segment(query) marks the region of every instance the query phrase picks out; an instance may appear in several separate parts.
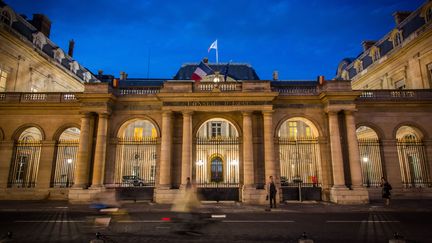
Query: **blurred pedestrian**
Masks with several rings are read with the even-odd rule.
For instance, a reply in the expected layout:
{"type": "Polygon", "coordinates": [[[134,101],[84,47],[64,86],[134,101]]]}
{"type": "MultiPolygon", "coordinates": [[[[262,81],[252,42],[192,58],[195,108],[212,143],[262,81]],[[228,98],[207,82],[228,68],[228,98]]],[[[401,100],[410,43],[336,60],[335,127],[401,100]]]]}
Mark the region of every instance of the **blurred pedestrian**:
{"type": "Polygon", "coordinates": [[[269,200],[270,204],[270,208],[276,208],[276,195],[277,191],[275,183],[272,176],[269,177],[269,182],[267,186],[267,197],[269,200]]]}
{"type": "Polygon", "coordinates": [[[385,199],[385,205],[387,205],[388,206],[390,202],[390,199],[392,187],[388,181],[387,181],[385,177],[382,177],[381,180],[382,194],[382,198],[385,199]]]}

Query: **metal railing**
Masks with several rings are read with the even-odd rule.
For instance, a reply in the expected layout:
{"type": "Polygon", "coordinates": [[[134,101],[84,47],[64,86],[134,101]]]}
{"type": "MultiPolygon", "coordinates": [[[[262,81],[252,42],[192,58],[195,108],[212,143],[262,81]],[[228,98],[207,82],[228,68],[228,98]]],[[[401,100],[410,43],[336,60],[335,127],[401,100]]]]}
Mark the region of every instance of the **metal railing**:
{"type": "Polygon", "coordinates": [[[362,90],[361,94],[357,100],[362,101],[395,101],[418,100],[432,100],[432,89],[419,89],[417,90],[362,90]]]}
{"type": "Polygon", "coordinates": [[[28,103],[38,102],[45,103],[45,102],[52,103],[58,103],[77,102],[77,99],[75,95],[77,93],[25,93],[11,92],[8,92],[4,93],[0,93],[0,103],[5,102],[28,103]]]}

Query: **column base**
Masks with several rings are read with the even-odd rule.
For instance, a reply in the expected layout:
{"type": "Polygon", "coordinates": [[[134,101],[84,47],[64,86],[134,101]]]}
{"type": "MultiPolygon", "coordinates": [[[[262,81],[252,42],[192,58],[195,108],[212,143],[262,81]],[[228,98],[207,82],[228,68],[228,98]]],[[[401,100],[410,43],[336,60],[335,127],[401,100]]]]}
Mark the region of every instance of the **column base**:
{"type": "Polygon", "coordinates": [[[266,191],[262,189],[257,189],[253,186],[244,185],[242,189],[242,202],[246,204],[258,204],[262,205],[267,204],[266,197],[266,191]]]}
{"type": "Polygon", "coordinates": [[[180,193],[182,191],[179,189],[170,189],[170,187],[168,186],[158,186],[154,191],[154,201],[157,203],[168,204],[172,204],[176,199],[180,193]]]}
{"type": "Polygon", "coordinates": [[[361,187],[354,187],[353,190],[349,190],[349,189],[343,186],[338,186],[340,187],[335,186],[337,187],[332,187],[330,190],[330,201],[339,204],[365,204],[369,203],[369,196],[368,192],[365,188],[361,187]]]}

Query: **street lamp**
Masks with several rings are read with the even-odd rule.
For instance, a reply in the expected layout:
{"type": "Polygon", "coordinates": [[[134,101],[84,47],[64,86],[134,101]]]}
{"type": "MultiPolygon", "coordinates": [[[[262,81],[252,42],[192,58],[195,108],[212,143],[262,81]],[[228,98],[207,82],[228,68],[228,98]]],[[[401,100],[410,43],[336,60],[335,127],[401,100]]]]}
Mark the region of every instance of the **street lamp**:
{"type": "Polygon", "coordinates": [[[70,168],[73,161],[71,158],[69,158],[65,161],[67,161],[67,176],[66,187],[69,187],[70,181],[70,168]]]}
{"type": "Polygon", "coordinates": [[[366,183],[367,187],[370,187],[369,171],[368,162],[369,161],[368,157],[363,157],[362,160],[365,164],[366,179],[366,183]]]}
{"type": "Polygon", "coordinates": [[[231,161],[232,166],[233,164],[234,170],[234,183],[237,183],[236,178],[236,166],[238,165],[238,161],[235,159],[231,161]]]}

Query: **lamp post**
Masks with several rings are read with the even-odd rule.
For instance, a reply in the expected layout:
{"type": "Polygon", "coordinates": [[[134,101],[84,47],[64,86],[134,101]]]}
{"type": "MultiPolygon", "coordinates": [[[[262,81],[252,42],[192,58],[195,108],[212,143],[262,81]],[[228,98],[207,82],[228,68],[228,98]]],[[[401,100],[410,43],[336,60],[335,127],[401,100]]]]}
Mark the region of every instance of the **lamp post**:
{"type": "Polygon", "coordinates": [[[70,181],[70,168],[73,161],[73,159],[69,158],[65,161],[67,161],[67,176],[66,187],[69,187],[70,181]]]}
{"type": "Polygon", "coordinates": [[[201,159],[197,161],[196,164],[198,168],[198,172],[196,176],[197,176],[198,182],[198,183],[202,183],[203,177],[204,172],[203,174],[202,171],[202,167],[204,164],[204,163],[201,159]]]}
{"type": "Polygon", "coordinates": [[[237,183],[236,178],[236,171],[237,173],[236,169],[238,164],[238,162],[235,158],[234,160],[232,160],[231,164],[233,165],[234,173],[234,183],[237,183]]]}
{"type": "Polygon", "coordinates": [[[368,161],[369,161],[368,157],[363,157],[362,160],[365,164],[364,167],[365,165],[366,179],[366,186],[369,187],[370,187],[369,171],[368,161]]]}

